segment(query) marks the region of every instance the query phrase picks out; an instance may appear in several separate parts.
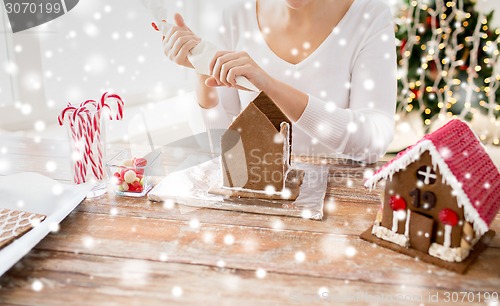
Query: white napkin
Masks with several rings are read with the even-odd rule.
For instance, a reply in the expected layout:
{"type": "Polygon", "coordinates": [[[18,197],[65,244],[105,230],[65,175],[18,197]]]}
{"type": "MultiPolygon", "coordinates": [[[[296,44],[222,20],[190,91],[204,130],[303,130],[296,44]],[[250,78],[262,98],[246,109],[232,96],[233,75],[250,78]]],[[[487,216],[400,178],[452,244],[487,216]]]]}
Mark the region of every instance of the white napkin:
{"type": "MultiPolygon", "coordinates": [[[[210,75],[210,64],[212,60],[215,56],[219,49],[213,44],[207,41],[203,40],[191,50],[188,58],[197,72],[204,75],[210,75]]],[[[246,77],[242,76],[236,76],[236,84],[244,88],[256,92],[261,91],[251,83],[246,77]]],[[[164,35],[168,30],[170,24],[167,23],[168,26],[163,26],[162,31],[164,35]]],[[[165,21],[161,24],[165,25],[165,21]]]]}

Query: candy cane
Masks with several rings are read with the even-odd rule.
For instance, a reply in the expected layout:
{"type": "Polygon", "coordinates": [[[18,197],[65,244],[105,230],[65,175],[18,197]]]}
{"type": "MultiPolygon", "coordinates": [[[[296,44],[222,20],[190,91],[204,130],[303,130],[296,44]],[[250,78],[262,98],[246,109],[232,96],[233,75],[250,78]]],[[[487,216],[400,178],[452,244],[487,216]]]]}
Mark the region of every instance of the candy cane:
{"type": "Polygon", "coordinates": [[[93,117],[90,111],[86,108],[80,107],[80,113],[81,119],[83,122],[83,130],[85,131],[84,135],[85,141],[85,151],[84,160],[87,166],[90,161],[90,163],[95,179],[101,179],[99,173],[99,162],[96,162],[94,156],[92,152],[92,147],[94,142],[94,138],[95,132],[93,126],[93,117]]]}
{"type": "Polygon", "coordinates": [[[68,117],[69,121],[70,128],[72,136],[72,146],[78,157],[78,160],[75,160],[74,165],[74,182],[77,184],[84,183],[85,181],[84,167],[82,159],[81,144],[80,146],[81,140],[81,134],[82,134],[80,122],[72,115],[68,117]]]}
{"type": "Polygon", "coordinates": [[[78,184],[84,183],[86,179],[87,169],[90,163],[93,175],[98,180],[102,180],[104,176],[103,161],[103,153],[101,139],[101,116],[103,111],[107,110],[109,119],[121,120],[123,117],[123,111],[124,103],[120,96],[106,92],[102,96],[99,102],[92,100],[86,100],[76,107],[69,102],[58,117],[58,123],[62,126],[65,120],[69,121],[73,149],[78,155],[79,159],[74,162],[74,182],[78,184]],[[107,101],[112,98],[117,103],[115,115],[107,101]]]}

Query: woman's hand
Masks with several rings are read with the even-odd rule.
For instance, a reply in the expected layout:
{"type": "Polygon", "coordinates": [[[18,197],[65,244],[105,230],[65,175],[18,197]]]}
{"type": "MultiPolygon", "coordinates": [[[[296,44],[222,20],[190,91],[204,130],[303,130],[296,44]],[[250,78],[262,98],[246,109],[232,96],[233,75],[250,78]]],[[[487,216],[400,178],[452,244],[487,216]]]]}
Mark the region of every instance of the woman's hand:
{"type": "Polygon", "coordinates": [[[191,49],[195,47],[201,40],[198,36],[193,33],[185,23],[182,16],[177,13],[174,18],[176,25],[168,25],[164,22],[163,34],[164,32],[163,45],[163,50],[165,54],[169,59],[178,64],[186,67],[193,68],[191,63],[187,57],[191,49]]]}
{"type": "Polygon", "coordinates": [[[239,89],[246,90],[246,89],[236,84],[236,76],[244,76],[259,89],[265,91],[270,82],[272,79],[246,52],[221,51],[216,54],[210,65],[211,77],[206,80],[205,84],[211,87],[222,86],[233,87],[239,89]]]}

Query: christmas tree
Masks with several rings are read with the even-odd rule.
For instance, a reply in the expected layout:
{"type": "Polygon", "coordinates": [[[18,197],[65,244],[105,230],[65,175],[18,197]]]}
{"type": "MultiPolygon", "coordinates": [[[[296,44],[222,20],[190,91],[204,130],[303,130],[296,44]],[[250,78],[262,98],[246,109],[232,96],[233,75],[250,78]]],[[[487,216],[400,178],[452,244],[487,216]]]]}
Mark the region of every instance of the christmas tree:
{"type": "Polygon", "coordinates": [[[418,112],[427,131],[438,121],[443,123],[452,118],[459,118],[469,121],[488,119],[488,126],[477,132],[483,142],[499,145],[498,132],[500,124],[500,104],[496,99],[496,91],[500,86],[499,51],[500,29],[493,29],[489,26],[494,12],[485,14],[475,10],[475,0],[404,0],[400,16],[396,20],[396,36],[399,41],[398,52],[399,69],[398,74],[399,89],[398,96],[398,108],[399,114],[396,119],[400,120],[412,112],[418,112]]]}

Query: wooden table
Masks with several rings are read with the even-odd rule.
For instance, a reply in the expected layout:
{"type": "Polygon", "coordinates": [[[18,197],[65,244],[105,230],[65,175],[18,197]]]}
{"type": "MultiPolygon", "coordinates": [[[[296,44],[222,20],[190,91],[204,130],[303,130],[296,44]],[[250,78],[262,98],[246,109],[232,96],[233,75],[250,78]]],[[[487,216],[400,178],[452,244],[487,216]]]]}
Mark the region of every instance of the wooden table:
{"type": "MultiPolygon", "coordinates": [[[[429,300],[438,297],[441,303],[451,292],[500,292],[500,239],[498,234],[466,275],[459,275],[363,241],[357,236],[372,225],[379,202],[380,189],[370,193],[362,185],[364,168],[349,162],[332,159],[311,159],[302,161],[327,164],[331,168],[325,206],[324,221],[312,221],[298,218],[271,216],[205,209],[193,209],[183,206],[166,207],[143,198],[138,199],[118,197],[111,193],[97,199],[83,201],[74,212],[61,223],[59,232],[49,235],[20,262],[0,279],[0,305],[67,305],[71,304],[144,305],[179,303],[216,305],[295,304],[336,304],[367,303],[384,305],[408,302],[431,304],[429,300]]],[[[70,176],[65,144],[55,141],[42,141],[38,143],[26,138],[0,136],[0,175],[29,171],[36,171],[61,181],[67,181],[70,176]],[[47,160],[56,162],[58,169],[50,174],[45,167],[47,160]]],[[[164,157],[165,164],[179,162],[182,156],[164,157]]],[[[500,217],[496,216],[491,229],[500,231],[500,217]]]]}

